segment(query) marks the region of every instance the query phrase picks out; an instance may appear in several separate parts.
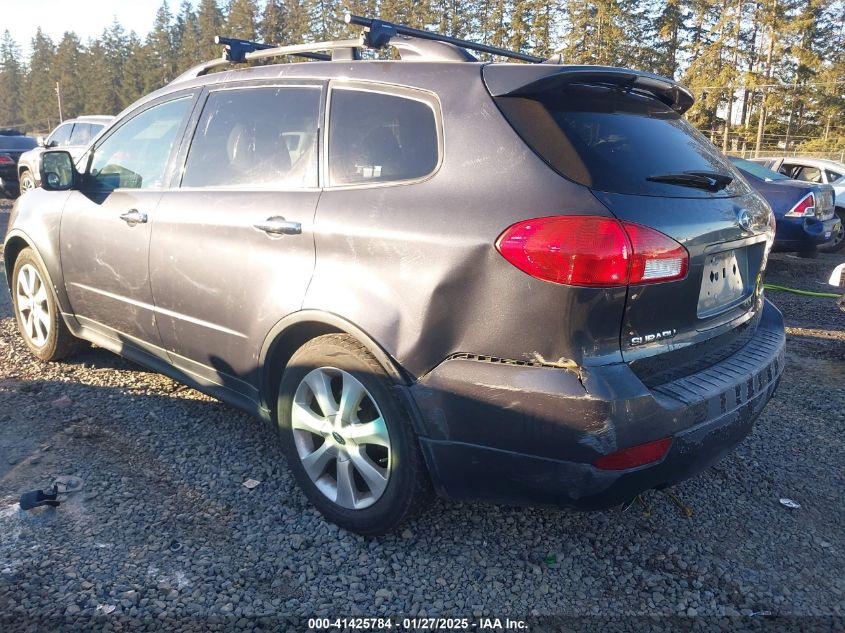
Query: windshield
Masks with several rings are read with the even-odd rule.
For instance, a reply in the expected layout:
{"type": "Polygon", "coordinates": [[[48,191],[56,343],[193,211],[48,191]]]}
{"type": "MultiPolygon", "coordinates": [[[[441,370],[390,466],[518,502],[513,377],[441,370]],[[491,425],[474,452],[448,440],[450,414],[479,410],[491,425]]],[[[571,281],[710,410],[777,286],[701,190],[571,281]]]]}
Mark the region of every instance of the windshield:
{"type": "Polygon", "coordinates": [[[529,146],[563,176],[596,190],[616,193],[674,197],[729,196],[745,194],[745,186],[719,150],[669,106],[648,95],[591,85],[572,85],[564,88],[528,96],[498,98],[497,103],[507,119],[529,146]],[[717,192],[690,189],[689,173],[704,173],[729,177],[734,181],[717,192]]]}
{"type": "Polygon", "coordinates": [[[787,176],[769,169],[758,163],[743,159],[734,157],[728,158],[740,169],[762,180],[769,182],[773,181],[790,180],[787,176]]]}

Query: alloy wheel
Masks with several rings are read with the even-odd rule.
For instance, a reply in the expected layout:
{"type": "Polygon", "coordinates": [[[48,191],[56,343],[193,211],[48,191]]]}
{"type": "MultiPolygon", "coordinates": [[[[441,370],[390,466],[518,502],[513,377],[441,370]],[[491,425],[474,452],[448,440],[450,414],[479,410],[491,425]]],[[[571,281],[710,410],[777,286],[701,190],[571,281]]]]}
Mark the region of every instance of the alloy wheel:
{"type": "Polygon", "coordinates": [[[21,177],[19,186],[20,188],[20,194],[22,195],[28,191],[35,188],[35,182],[34,178],[29,170],[23,172],[21,177]]]}
{"type": "Polygon", "coordinates": [[[19,318],[23,330],[30,343],[36,347],[44,346],[50,334],[51,320],[47,289],[37,269],[32,264],[25,264],[19,270],[16,282],[16,304],[19,318]]]}
{"type": "Polygon", "coordinates": [[[390,439],[386,423],[373,397],[360,381],[346,371],[329,367],[320,367],[309,372],[297,387],[292,404],[291,425],[297,452],[306,473],[322,494],[343,508],[358,510],[371,506],[381,497],[387,487],[392,467],[390,439]]]}

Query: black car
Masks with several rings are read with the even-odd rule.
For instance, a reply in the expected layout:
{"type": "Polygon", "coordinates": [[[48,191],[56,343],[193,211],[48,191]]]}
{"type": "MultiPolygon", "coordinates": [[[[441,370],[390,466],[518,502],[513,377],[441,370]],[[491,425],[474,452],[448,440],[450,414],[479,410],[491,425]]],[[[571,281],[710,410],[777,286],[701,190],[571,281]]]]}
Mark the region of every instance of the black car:
{"type": "Polygon", "coordinates": [[[21,335],[35,356],[51,361],[71,353],[83,338],[188,383],[277,425],[288,463],[305,494],[330,520],[366,535],[392,529],[424,501],[429,485],[448,498],[600,509],[626,503],[644,490],[671,486],[719,460],[745,437],[775,389],[783,369],[784,329],[781,314],[764,297],[761,278],[776,229],[771,211],[719,151],[681,116],[694,103],[690,92],[670,79],[628,69],[543,63],[481,63],[452,42],[424,40],[414,30],[362,20],[371,26],[361,39],[271,48],[229,39],[228,57],[201,65],[130,107],[101,134],[75,165],[67,151],[44,151],[40,187],[17,201],[5,242],[6,266],[21,335]],[[222,69],[229,63],[304,53],[317,61],[222,69]],[[396,47],[404,59],[362,59],[361,48],[396,47]]]}
{"type": "Polygon", "coordinates": [[[0,193],[13,198],[19,196],[19,185],[17,169],[17,164],[21,154],[37,146],[37,140],[18,131],[9,129],[0,129],[0,193]]]}
{"type": "Polygon", "coordinates": [[[775,249],[782,251],[792,251],[804,253],[814,252],[816,248],[830,242],[839,229],[840,219],[835,213],[835,193],[832,185],[821,183],[812,183],[793,179],[751,161],[733,157],[730,160],[751,185],[764,197],[771,207],[775,216],[777,225],[775,241],[775,249]]]}

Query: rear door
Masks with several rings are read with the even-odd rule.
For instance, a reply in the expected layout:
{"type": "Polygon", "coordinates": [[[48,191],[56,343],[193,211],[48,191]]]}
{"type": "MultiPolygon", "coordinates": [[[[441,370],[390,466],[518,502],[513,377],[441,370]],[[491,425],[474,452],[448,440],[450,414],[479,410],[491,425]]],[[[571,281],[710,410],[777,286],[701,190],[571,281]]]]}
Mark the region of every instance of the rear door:
{"type": "Polygon", "coordinates": [[[67,292],[74,313],[83,325],[121,342],[153,348],[160,344],[149,278],[148,261],[151,228],[167,177],[167,171],[195,96],[184,91],[145,106],[139,112],[126,118],[88,153],[81,189],[71,191],[64,208],[61,227],[61,257],[67,292]]]}
{"type": "Polygon", "coordinates": [[[162,340],[174,364],[207,382],[257,397],[257,360],[266,333],[283,317],[300,309],[314,266],[313,218],[319,196],[317,147],[323,94],[322,82],[223,85],[210,90],[187,139],[178,185],[165,194],[159,206],[150,249],[151,280],[162,340]]]}
{"type": "Polygon", "coordinates": [[[583,78],[575,83],[540,84],[496,100],[502,112],[531,147],[563,176],[587,187],[618,219],[654,228],[682,244],[689,254],[689,269],[683,280],[629,286],[620,336],[623,358],[635,365],[647,358],[660,356],[659,363],[652,363],[650,369],[661,372],[690,359],[666,353],[717,339],[718,345],[731,343],[760,308],[761,273],[772,233],[771,214],[767,204],[753,192],[719,151],[697,132],[665,98],[666,94],[634,89],[632,81],[620,86],[583,78]]]}

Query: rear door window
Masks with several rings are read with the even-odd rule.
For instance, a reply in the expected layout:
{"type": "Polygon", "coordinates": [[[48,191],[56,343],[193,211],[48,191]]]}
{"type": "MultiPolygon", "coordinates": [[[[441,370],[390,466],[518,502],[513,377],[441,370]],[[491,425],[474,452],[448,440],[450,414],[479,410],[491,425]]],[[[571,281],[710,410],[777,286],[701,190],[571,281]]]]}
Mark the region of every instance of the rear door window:
{"type": "Polygon", "coordinates": [[[288,189],[317,186],[317,141],[321,94],[321,87],[284,87],[275,86],[217,90],[209,95],[197,125],[187,158],[181,187],[264,187],[288,189]]]}
{"type": "Polygon", "coordinates": [[[409,181],[426,177],[436,169],[439,158],[439,139],[435,112],[430,101],[401,95],[345,88],[334,88],[330,100],[328,160],[331,185],[354,185],[409,181]]]}
{"type": "Polygon", "coordinates": [[[648,95],[591,85],[575,85],[535,95],[499,97],[496,101],[505,116],[527,144],[554,169],[571,180],[597,190],[615,193],[684,197],[742,195],[747,189],[718,149],[669,106],[648,95]],[[733,182],[720,191],[714,192],[666,183],[650,181],[650,177],[678,174],[685,172],[715,172],[733,177],[733,182]]]}

